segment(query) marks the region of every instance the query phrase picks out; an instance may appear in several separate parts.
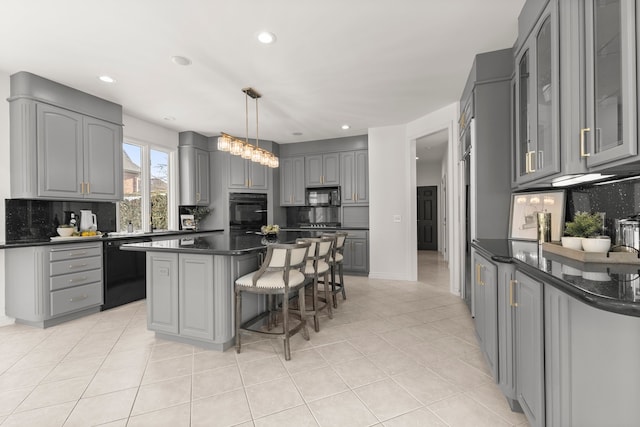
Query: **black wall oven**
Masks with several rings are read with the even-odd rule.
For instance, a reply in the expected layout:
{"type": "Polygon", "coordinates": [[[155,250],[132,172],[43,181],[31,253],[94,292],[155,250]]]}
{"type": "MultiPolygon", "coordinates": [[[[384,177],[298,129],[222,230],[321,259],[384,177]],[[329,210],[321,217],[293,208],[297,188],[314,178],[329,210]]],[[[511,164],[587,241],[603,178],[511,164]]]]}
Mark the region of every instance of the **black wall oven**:
{"type": "Polygon", "coordinates": [[[229,193],[229,210],[230,230],[259,231],[262,226],[267,224],[267,195],[262,193],[229,193]]]}

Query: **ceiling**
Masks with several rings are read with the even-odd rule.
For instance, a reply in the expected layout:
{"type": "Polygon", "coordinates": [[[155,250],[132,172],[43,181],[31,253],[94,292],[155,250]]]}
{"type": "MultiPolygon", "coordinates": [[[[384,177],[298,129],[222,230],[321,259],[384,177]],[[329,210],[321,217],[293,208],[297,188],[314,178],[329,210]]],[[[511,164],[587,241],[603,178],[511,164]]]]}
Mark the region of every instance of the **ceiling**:
{"type": "MultiPolygon", "coordinates": [[[[517,16],[525,0],[218,0],[111,0],[103,3],[92,0],[2,0],[0,11],[0,70],[10,74],[25,70],[123,105],[126,114],[178,131],[191,130],[210,136],[225,132],[241,137],[245,136],[245,96],[240,89],[251,86],[263,95],[259,102],[260,138],[285,143],[367,134],[367,128],[405,124],[458,100],[475,54],[512,46],[517,34],[517,16]],[[262,29],[276,33],[277,41],[269,46],[258,43],[256,36],[262,29]],[[193,61],[189,66],[177,65],[170,59],[177,54],[193,61]],[[106,85],[96,77],[107,74],[117,81],[106,85]],[[351,129],[341,130],[342,124],[349,124],[351,129]]],[[[250,137],[255,135],[255,104],[249,103],[250,137]]]]}

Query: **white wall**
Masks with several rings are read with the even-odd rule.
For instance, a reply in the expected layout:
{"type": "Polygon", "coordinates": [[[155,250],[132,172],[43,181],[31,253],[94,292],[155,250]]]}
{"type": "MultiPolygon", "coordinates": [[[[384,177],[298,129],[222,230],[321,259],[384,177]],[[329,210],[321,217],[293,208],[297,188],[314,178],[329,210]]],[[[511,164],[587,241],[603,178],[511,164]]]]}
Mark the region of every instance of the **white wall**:
{"type": "MultiPolygon", "coordinates": [[[[10,137],[9,130],[9,104],[6,100],[10,94],[10,85],[9,74],[0,71],[0,201],[0,242],[4,242],[6,238],[5,221],[5,199],[10,198],[10,170],[9,166],[10,150],[9,141],[10,137]]],[[[4,250],[0,250],[0,325],[10,323],[14,320],[6,317],[5,310],[5,277],[4,250]]]]}
{"type": "MultiPolygon", "coordinates": [[[[449,139],[445,170],[447,181],[447,218],[459,218],[458,207],[458,182],[455,155],[458,145],[457,131],[458,103],[454,103],[405,125],[369,129],[370,247],[370,277],[374,278],[417,281],[416,189],[417,183],[415,153],[415,143],[418,138],[444,129],[448,129],[449,139]],[[394,222],[394,216],[399,216],[401,222],[394,222]]],[[[450,288],[453,293],[459,293],[460,280],[458,272],[460,260],[457,254],[459,236],[457,220],[449,220],[447,229],[450,260],[449,268],[451,276],[450,288]]]]}
{"type": "Polygon", "coordinates": [[[123,114],[123,121],[124,125],[123,130],[124,139],[128,138],[134,140],[164,147],[175,150],[178,145],[178,132],[161,127],[126,114],[123,114]]]}
{"type": "Polygon", "coordinates": [[[419,188],[419,186],[440,186],[441,180],[441,174],[442,164],[439,159],[438,161],[416,161],[416,184],[419,188]]]}

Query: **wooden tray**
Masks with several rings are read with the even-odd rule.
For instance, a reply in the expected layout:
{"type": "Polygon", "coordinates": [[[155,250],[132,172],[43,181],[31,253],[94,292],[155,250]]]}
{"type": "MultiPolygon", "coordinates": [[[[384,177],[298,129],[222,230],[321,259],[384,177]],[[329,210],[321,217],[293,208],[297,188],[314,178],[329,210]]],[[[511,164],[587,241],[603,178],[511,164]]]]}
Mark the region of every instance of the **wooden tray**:
{"type": "Polygon", "coordinates": [[[632,252],[616,252],[600,253],[588,252],[566,248],[557,243],[550,243],[544,242],[542,246],[543,251],[555,254],[586,263],[605,263],[628,264],[640,264],[640,258],[638,258],[638,253],[632,252]]]}

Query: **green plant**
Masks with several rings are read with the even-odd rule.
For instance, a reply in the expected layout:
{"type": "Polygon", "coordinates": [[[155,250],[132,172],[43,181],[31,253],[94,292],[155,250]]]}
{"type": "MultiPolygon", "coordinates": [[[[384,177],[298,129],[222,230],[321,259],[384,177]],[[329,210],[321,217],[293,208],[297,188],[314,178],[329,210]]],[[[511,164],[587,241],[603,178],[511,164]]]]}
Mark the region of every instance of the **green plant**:
{"type": "Polygon", "coordinates": [[[203,219],[209,215],[210,211],[211,210],[207,207],[199,206],[191,208],[187,209],[190,214],[194,216],[194,220],[197,222],[201,221],[203,219]]]}
{"type": "Polygon", "coordinates": [[[577,212],[576,213],[572,222],[566,222],[564,234],[568,236],[580,237],[587,238],[599,235],[603,226],[602,217],[599,213],[577,212]]]}

